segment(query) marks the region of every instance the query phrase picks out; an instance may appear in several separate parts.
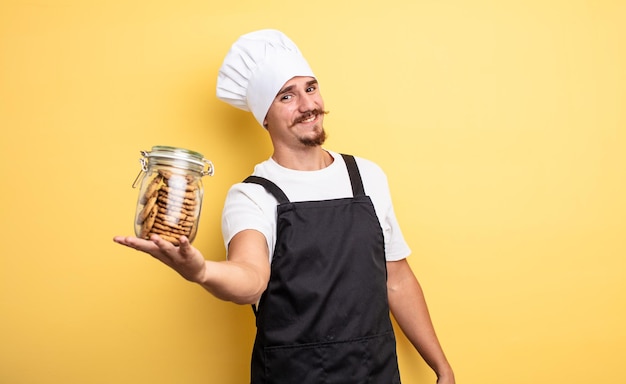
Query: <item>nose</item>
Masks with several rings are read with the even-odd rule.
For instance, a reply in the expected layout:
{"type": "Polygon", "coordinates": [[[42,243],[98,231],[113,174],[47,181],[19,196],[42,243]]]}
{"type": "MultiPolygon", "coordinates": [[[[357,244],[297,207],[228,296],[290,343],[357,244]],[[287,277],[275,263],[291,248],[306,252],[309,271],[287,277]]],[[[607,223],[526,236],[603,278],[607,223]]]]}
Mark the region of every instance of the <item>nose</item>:
{"type": "Polygon", "coordinates": [[[311,95],[305,94],[300,98],[300,102],[298,107],[300,112],[304,112],[311,111],[316,109],[316,105],[315,98],[311,95]]]}

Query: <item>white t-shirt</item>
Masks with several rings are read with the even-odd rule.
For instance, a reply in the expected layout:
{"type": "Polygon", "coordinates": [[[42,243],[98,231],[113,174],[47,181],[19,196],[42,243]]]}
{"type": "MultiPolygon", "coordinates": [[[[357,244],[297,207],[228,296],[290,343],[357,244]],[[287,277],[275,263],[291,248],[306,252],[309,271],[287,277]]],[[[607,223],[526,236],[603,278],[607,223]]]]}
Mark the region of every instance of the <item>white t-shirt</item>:
{"type": "MultiPolygon", "coordinates": [[[[299,171],[282,167],[271,158],[255,166],[253,175],[265,178],[275,183],[284,192],[291,202],[329,200],[353,196],[349,175],[343,157],[337,153],[328,151],[334,159],[333,163],[324,169],[313,171],[299,171]]],[[[277,200],[260,185],[251,183],[239,183],[232,186],[227,195],[222,216],[222,232],[226,247],[234,236],[240,231],[251,229],[261,232],[266,238],[271,260],[276,239],[276,222],[277,200]]],[[[379,166],[366,159],[355,157],[363,182],[365,193],[371,198],[384,235],[386,261],[396,261],[405,258],[410,254],[410,250],[402,234],[394,212],[386,176],[379,166]]]]}

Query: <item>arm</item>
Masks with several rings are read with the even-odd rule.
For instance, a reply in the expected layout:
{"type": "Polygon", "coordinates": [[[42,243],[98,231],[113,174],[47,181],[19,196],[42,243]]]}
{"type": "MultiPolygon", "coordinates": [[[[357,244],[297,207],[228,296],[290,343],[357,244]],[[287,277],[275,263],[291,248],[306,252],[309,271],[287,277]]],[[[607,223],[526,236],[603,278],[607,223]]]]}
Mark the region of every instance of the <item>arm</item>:
{"type": "Polygon", "coordinates": [[[149,254],[173,269],[186,279],[200,285],[219,299],[230,301],[240,304],[251,304],[256,303],[265,289],[269,280],[270,270],[267,244],[264,237],[260,232],[253,230],[244,230],[235,235],[229,244],[229,260],[217,262],[206,260],[198,249],[192,246],[186,237],[180,239],[181,245],[177,247],[155,235],[148,240],[131,237],[115,236],[114,241],[118,243],[149,254]]]}
{"type": "Polygon", "coordinates": [[[438,378],[437,383],[442,384],[454,384],[455,380],[452,369],[446,358],[435,332],[422,290],[406,259],[398,261],[387,262],[388,276],[388,292],[390,309],[402,331],[431,368],[436,372],[438,378]]]}

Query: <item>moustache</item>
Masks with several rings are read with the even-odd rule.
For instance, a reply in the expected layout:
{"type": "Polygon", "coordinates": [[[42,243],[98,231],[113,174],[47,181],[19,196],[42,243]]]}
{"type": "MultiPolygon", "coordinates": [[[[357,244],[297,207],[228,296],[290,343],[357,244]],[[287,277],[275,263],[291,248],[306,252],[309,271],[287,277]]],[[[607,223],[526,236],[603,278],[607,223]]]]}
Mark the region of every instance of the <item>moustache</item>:
{"type": "Polygon", "coordinates": [[[301,115],[293,121],[293,125],[299,124],[300,123],[308,119],[312,116],[316,116],[322,114],[326,114],[330,113],[321,109],[315,109],[306,112],[301,115]]]}

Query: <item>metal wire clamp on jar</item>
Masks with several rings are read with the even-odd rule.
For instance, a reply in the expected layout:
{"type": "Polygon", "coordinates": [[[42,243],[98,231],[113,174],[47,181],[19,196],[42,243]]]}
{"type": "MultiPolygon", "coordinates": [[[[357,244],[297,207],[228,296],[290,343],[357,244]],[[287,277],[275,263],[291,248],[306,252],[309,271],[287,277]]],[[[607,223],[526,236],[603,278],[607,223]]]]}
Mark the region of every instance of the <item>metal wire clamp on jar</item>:
{"type": "Polygon", "coordinates": [[[214,167],[212,162],[206,159],[199,153],[185,149],[167,146],[154,146],[151,151],[141,151],[141,170],[133,184],[133,188],[141,185],[137,202],[134,228],[136,236],[140,238],[149,239],[151,235],[156,234],[175,245],[179,245],[181,236],[186,236],[191,243],[196,236],[204,191],[202,177],[207,175],[212,176],[214,172],[214,167]]]}

